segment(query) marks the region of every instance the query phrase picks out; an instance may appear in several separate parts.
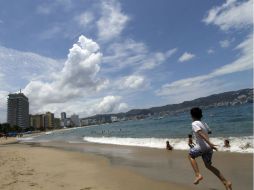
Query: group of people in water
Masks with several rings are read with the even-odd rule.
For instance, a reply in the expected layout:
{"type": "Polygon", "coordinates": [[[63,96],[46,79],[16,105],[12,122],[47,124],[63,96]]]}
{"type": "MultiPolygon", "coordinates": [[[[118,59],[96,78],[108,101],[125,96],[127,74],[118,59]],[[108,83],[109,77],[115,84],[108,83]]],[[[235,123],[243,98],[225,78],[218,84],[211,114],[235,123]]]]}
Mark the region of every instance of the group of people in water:
{"type": "MultiPolygon", "coordinates": [[[[195,143],[193,142],[191,133],[188,136],[188,144],[190,148],[188,156],[188,158],[193,169],[195,176],[194,184],[197,185],[203,178],[199,170],[198,165],[195,159],[199,157],[202,157],[204,164],[208,170],[218,177],[223,184],[225,186],[226,190],[232,190],[232,183],[223,176],[222,174],[212,163],[213,150],[218,150],[216,146],[209,139],[209,134],[211,134],[211,130],[205,122],[201,121],[202,116],[203,117],[201,109],[197,107],[190,109],[190,113],[192,120],[192,132],[195,137],[195,143]]],[[[224,139],[224,145],[225,149],[230,147],[230,143],[228,139],[224,139]]],[[[173,148],[169,143],[169,141],[166,141],[166,149],[169,150],[173,150],[173,148]]]]}
{"type": "MultiPolygon", "coordinates": [[[[193,141],[193,138],[191,134],[189,134],[188,137],[188,145],[191,149],[192,148],[196,145],[195,144],[193,141]]],[[[230,148],[231,146],[230,147],[230,142],[227,138],[226,140],[225,138],[223,147],[226,148],[230,148]]],[[[170,145],[169,141],[166,141],[166,149],[169,150],[173,150],[173,146],[171,145],[170,145]]]]}

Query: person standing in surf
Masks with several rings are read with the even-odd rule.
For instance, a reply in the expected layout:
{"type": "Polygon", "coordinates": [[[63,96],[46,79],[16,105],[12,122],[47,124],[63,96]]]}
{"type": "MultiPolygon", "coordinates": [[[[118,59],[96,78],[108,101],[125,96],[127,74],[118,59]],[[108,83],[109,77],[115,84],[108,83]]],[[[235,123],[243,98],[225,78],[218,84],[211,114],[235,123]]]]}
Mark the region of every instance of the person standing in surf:
{"type": "Polygon", "coordinates": [[[193,134],[196,140],[196,142],[195,146],[190,149],[188,157],[195,174],[196,178],[195,177],[194,184],[197,185],[203,178],[203,177],[200,172],[196,161],[195,158],[202,156],[202,158],[207,169],[209,170],[217,176],[224,185],[226,189],[227,190],[232,190],[232,183],[224,178],[224,177],[218,169],[212,165],[212,160],[213,150],[217,150],[216,146],[212,143],[210,142],[208,134],[209,130],[209,128],[207,124],[203,122],[201,122],[202,114],[202,110],[197,107],[190,109],[190,113],[193,121],[192,124],[192,128],[193,134]]]}
{"type": "Polygon", "coordinates": [[[166,141],[166,148],[167,150],[171,150],[172,152],[173,148],[169,143],[169,141],[166,141]]]}

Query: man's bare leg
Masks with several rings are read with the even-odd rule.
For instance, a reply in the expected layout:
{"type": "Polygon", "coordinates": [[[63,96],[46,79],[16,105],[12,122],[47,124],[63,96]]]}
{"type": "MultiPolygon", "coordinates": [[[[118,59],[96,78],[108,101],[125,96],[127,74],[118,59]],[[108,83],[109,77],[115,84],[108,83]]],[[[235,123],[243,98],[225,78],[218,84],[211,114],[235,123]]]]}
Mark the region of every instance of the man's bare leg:
{"type": "Polygon", "coordinates": [[[196,185],[203,179],[202,175],[200,174],[198,166],[196,160],[194,159],[189,155],[188,157],[190,161],[192,167],[194,171],[196,178],[193,183],[196,185]]]}
{"type": "Polygon", "coordinates": [[[218,177],[224,185],[226,189],[227,190],[232,190],[232,183],[224,178],[224,177],[218,169],[211,165],[207,164],[205,164],[207,169],[208,169],[218,177]]]}

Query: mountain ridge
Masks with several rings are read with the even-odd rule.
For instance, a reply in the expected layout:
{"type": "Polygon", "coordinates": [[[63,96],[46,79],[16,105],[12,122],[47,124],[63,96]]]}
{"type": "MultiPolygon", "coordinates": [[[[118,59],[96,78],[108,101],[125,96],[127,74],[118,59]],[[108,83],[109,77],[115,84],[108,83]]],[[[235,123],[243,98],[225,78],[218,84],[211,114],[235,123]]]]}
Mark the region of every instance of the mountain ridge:
{"type": "Polygon", "coordinates": [[[187,101],[183,101],[182,103],[174,104],[169,104],[162,106],[158,106],[149,108],[141,109],[136,109],[128,110],[130,111],[124,113],[106,114],[101,114],[85,118],[94,119],[96,119],[106,117],[108,118],[112,116],[116,116],[120,118],[127,117],[143,116],[152,115],[163,115],[168,114],[168,115],[186,111],[193,107],[209,108],[210,107],[232,106],[249,103],[253,103],[253,88],[245,88],[247,89],[243,89],[235,91],[231,91],[220,93],[210,95],[205,97],[201,97],[193,100],[187,101]]]}

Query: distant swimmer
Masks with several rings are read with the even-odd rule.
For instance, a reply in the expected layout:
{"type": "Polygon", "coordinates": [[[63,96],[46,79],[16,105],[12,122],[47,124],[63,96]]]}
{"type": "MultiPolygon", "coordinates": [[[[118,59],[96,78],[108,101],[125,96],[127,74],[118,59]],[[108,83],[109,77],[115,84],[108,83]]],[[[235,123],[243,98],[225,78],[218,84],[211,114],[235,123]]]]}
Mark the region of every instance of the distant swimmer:
{"type": "Polygon", "coordinates": [[[212,165],[212,160],[213,150],[217,150],[216,145],[210,142],[208,134],[209,130],[207,123],[201,122],[202,115],[202,111],[200,108],[196,107],[197,108],[192,108],[190,112],[193,121],[192,124],[192,130],[196,140],[196,145],[192,148],[190,149],[188,158],[189,158],[191,164],[194,171],[196,177],[193,184],[197,185],[203,178],[202,174],[201,176],[196,160],[194,159],[202,155],[202,158],[207,169],[209,170],[217,176],[225,186],[226,190],[232,190],[232,183],[226,179],[224,177],[220,171],[212,165]]]}
{"type": "Polygon", "coordinates": [[[173,150],[173,148],[169,143],[169,141],[166,141],[166,149],[169,150],[173,150]]]}
{"type": "Polygon", "coordinates": [[[228,139],[225,139],[224,142],[224,147],[226,148],[230,148],[230,143],[228,139]]]}

